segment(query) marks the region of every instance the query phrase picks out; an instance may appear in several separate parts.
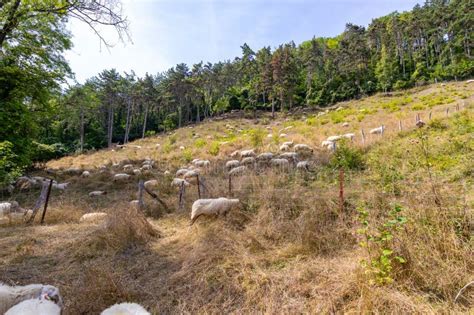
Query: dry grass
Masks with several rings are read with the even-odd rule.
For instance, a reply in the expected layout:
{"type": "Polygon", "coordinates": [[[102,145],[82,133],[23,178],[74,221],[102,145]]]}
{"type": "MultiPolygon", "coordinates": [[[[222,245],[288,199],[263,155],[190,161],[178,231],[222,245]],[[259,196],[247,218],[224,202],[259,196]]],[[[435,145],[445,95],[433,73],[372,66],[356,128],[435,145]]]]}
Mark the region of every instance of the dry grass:
{"type": "MultiPolygon", "coordinates": [[[[365,99],[338,104],[344,111],[334,111],[317,118],[310,112],[303,117],[281,115],[276,121],[239,118],[207,122],[166,135],[136,141],[143,149],[104,150],[50,162],[48,167],[61,168],[76,166],[94,170],[103,163],[110,166],[105,174],[94,171],[90,179],[58,174],[57,180],[72,182],[66,193],[53,192],[45,226],[11,225],[0,229],[0,280],[10,283],[49,283],[60,286],[66,302],[65,314],[94,314],[114,303],[129,301],[141,303],[155,314],[195,313],[469,313],[474,304],[474,288],[468,287],[456,304],[453,299],[465,284],[473,280],[474,182],[472,175],[474,156],[472,104],[473,86],[462,83],[451,83],[444,87],[437,85],[394,94],[390,97],[379,95],[365,99]],[[251,131],[257,128],[265,131],[263,143],[256,151],[276,151],[281,142],[289,140],[317,146],[326,136],[376,127],[382,122],[389,128],[384,138],[368,136],[366,145],[362,146],[360,139],[348,146],[353,149],[361,147],[365,170],[348,170],[345,175],[345,206],[341,212],[338,196],[338,171],[330,167],[332,157],[319,149],[312,157],[313,171],[306,174],[261,168],[244,176],[234,178],[232,196],[243,200],[244,206],[223,218],[203,218],[189,228],[189,208],[198,195],[195,185],[186,189],[184,209],[178,211],[177,190],[169,185],[172,177],[163,176],[162,172],[184,166],[188,156],[211,159],[213,167],[202,174],[211,197],[229,196],[224,162],[233,150],[252,147],[251,131]],[[407,221],[403,228],[392,232],[393,238],[384,244],[370,243],[371,259],[386,246],[407,260],[405,264],[394,263],[390,272],[391,283],[373,284],[373,273],[359,263],[369,257],[367,250],[358,245],[363,238],[358,231],[361,227],[357,209],[363,206],[368,212],[369,229],[373,234],[384,229],[394,204],[401,204],[407,221]],[[156,191],[172,210],[168,214],[149,196],[145,196],[147,218],[128,205],[129,200],[136,199],[138,177],[127,183],[113,183],[110,178],[121,169],[110,167],[113,162],[126,161],[138,166],[145,157],[157,159],[157,166],[142,179],[156,178],[160,181],[156,191]],[[398,120],[412,130],[415,112],[420,112],[424,120],[432,110],[434,119],[424,131],[398,131],[398,120]],[[77,224],[82,214],[97,211],[107,212],[110,218],[102,224],[77,224]],[[452,110],[457,101],[463,108],[462,114],[452,112],[447,120],[444,110],[448,105],[452,110]],[[106,190],[109,194],[96,198],[87,197],[87,193],[93,190],[106,190]],[[276,135],[287,125],[286,138],[266,137],[267,132],[276,135]],[[220,142],[218,155],[212,155],[210,148],[220,142]],[[420,103],[426,106],[425,110],[413,111],[412,107],[420,103]],[[341,117],[351,125],[347,128],[342,127],[341,117]],[[431,106],[442,99],[448,103],[431,106]],[[186,153],[178,149],[181,144],[186,147],[186,153]],[[424,138],[428,144],[423,152],[424,138]]],[[[40,192],[35,189],[12,196],[23,205],[32,205],[40,192]]]]}

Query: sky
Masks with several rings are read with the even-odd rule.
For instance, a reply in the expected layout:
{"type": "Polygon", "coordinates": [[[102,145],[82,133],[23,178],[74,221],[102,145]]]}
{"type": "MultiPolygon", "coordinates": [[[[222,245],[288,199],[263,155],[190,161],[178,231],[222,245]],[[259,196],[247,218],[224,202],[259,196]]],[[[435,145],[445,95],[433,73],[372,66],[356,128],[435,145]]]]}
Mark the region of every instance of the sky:
{"type": "Polygon", "coordinates": [[[123,5],[123,12],[130,24],[130,33],[131,41],[120,42],[112,28],[103,29],[102,33],[109,42],[115,44],[112,48],[106,49],[88,26],[76,20],[70,21],[68,27],[73,36],[74,47],[65,54],[79,83],[83,83],[86,79],[96,75],[103,70],[114,68],[121,72],[133,72],[142,77],[145,73],[156,74],[183,62],[189,65],[203,61],[217,62],[234,58],[241,55],[241,44],[246,43],[255,51],[265,46],[276,47],[280,44],[292,41],[298,44],[313,37],[331,37],[342,33],[346,23],[351,23],[366,26],[375,18],[397,11],[411,10],[419,0],[124,0],[123,5]]]}

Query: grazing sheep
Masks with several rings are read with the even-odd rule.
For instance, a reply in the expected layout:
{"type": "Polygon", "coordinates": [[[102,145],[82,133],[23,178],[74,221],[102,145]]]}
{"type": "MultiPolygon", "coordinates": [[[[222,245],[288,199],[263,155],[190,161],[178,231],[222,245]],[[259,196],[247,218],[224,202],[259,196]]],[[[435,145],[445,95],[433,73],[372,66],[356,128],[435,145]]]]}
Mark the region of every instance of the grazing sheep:
{"type": "Polygon", "coordinates": [[[171,183],[171,186],[174,186],[181,187],[181,185],[188,186],[190,185],[190,183],[184,179],[180,178],[174,178],[171,183]]]}
{"type": "Polygon", "coordinates": [[[419,128],[421,128],[427,124],[424,122],[425,121],[419,120],[416,122],[416,126],[419,128]]]}
{"type": "Polygon", "coordinates": [[[241,164],[244,165],[255,165],[256,161],[257,160],[253,157],[246,157],[242,159],[241,164]]]}
{"type": "Polygon", "coordinates": [[[231,176],[238,175],[244,173],[248,168],[245,166],[239,166],[234,168],[233,168],[230,170],[228,174],[231,176]]]}
{"type": "Polygon", "coordinates": [[[94,213],[89,213],[82,215],[79,221],[82,223],[87,222],[93,222],[100,221],[106,218],[107,217],[107,213],[103,212],[92,212],[94,213]]]}
{"type": "Polygon", "coordinates": [[[144,187],[149,190],[151,191],[152,190],[157,187],[159,183],[158,182],[157,180],[149,180],[144,182],[144,187]]]}
{"type": "Polygon", "coordinates": [[[89,175],[91,175],[89,171],[83,171],[81,175],[81,177],[86,178],[91,176],[89,175]]]}
{"type": "Polygon", "coordinates": [[[193,162],[194,166],[199,167],[209,167],[210,165],[210,161],[208,160],[199,160],[194,163],[193,162]]]}
{"type": "Polygon", "coordinates": [[[280,151],[285,152],[290,150],[290,146],[285,144],[282,144],[279,149],[280,151]]]}
{"type": "Polygon", "coordinates": [[[100,315],[151,315],[145,308],[138,304],[134,303],[119,303],[121,304],[116,304],[102,311],[100,315]]]}
{"type": "Polygon", "coordinates": [[[294,162],[296,161],[298,157],[298,153],[294,152],[287,152],[280,154],[279,157],[284,159],[291,160],[294,162]]]}
{"type": "Polygon", "coordinates": [[[139,145],[128,145],[132,148],[136,149],[140,149],[143,148],[139,145]]]}
{"type": "Polygon", "coordinates": [[[199,199],[194,202],[192,206],[191,219],[190,226],[196,221],[199,216],[204,215],[219,215],[223,214],[226,215],[228,211],[229,211],[240,203],[239,199],[230,199],[221,197],[214,199],[199,199]]]}
{"type": "Polygon", "coordinates": [[[287,145],[285,146],[291,147],[295,144],[294,143],[293,141],[288,141],[286,142],[285,142],[281,145],[287,145]]]}
{"type": "Polygon", "coordinates": [[[131,164],[127,164],[123,166],[123,170],[126,172],[132,172],[134,168],[135,167],[131,164]]]}
{"type": "Polygon", "coordinates": [[[141,169],[143,171],[147,171],[152,170],[152,165],[150,164],[146,164],[142,166],[141,169]]]}
{"type": "Polygon", "coordinates": [[[288,134],[282,133],[278,136],[282,138],[284,137],[287,137],[287,135],[288,134]]]}
{"type": "Polygon", "coordinates": [[[369,131],[370,134],[380,134],[382,135],[385,129],[385,126],[383,125],[379,126],[381,127],[374,128],[369,131]]]}
{"type": "Polygon", "coordinates": [[[56,303],[60,306],[62,306],[62,298],[57,287],[49,285],[36,284],[32,284],[24,286],[9,286],[5,284],[0,283],[0,314],[4,314],[8,310],[15,305],[23,301],[31,299],[37,299],[41,297],[47,299],[56,303]]]}
{"type": "Polygon", "coordinates": [[[133,200],[129,202],[130,206],[138,208],[139,204],[139,200],[133,200]]]}
{"type": "Polygon", "coordinates": [[[88,194],[90,198],[91,197],[94,197],[104,195],[108,194],[107,193],[106,191],[93,191],[88,194]]]}
{"type": "Polygon", "coordinates": [[[309,171],[310,162],[308,161],[301,161],[297,163],[296,168],[299,170],[309,171]]]}
{"type": "Polygon", "coordinates": [[[140,176],[142,173],[143,172],[139,169],[135,169],[134,168],[133,173],[135,176],[140,176]]]}
{"type": "Polygon", "coordinates": [[[309,154],[313,153],[313,149],[309,146],[305,144],[296,144],[294,147],[295,152],[299,154],[309,154]]]}
{"type": "Polygon", "coordinates": [[[347,139],[351,139],[349,140],[353,141],[355,137],[355,134],[353,133],[348,133],[341,136],[347,139]]]}
{"type": "Polygon", "coordinates": [[[32,299],[25,300],[15,305],[6,312],[5,315],[61,315],[61,307],[53,302],[46,299],[40,298],[34,298],[32,299]]]}
{"type": "Polygon", "coordinates": [[[179,149],[181,150],[185,150],[185,147],[184,146],[180,146],[179,149]]]}
{"type": "Polygon", "coordinates": [[[15,186],[21,190],[25,189],[29,189],[35,185],[36,185],[37,182],[35,180],[25,176],[22,176],[18,178],[15,183],[15,186]]]}
{"type": "Polygon", "coordinates": [[[64,171],[65,174],[72,175],[80,175],[82,174],[82,170],[79,168],[78,168],[73,167],[69,168],[65,170],[64,171]]]}
{"type": "Polygon", "coordinates": [[[240,152],[241,159],[242,158],[250,157],[254,157],[256,156],[255,151],[254,149],[250,149],[248,150],[244,150],[240,152]]]}
{"type": "Polygon", "coordinates": [[[342,127],[349,127],[349,123],[348,122],[344,122],[342,125],[342,127]]]}
{"type": "Polygon", "coordinates": [[[166,170],[163,174],[166,176],[169,176],[171,174],[170,171],[166,170]]]}
{"type": "Polygon", "coordinates": [[[238,150],[235,151],[230,154],[230,157],[233,158],[240,156],[240,151],[238,150]]]}
{"type": "Polygon", "coordinates": [[[281,167],[289,167],[289,161],[287,159],[281,158],[274,158],[276,159],[272,159],[270,162],[272,166],[281,167]]]}
{"type": "Polygon", "coordinates": [[[0,217],[3,216],[4,216],[16,211],[18,209],[20,209],[19,205],[17,201],[12,201],[10,202],[1,202],[0,205],[0,217]]]}
{"type": "Polygon", "coordinates": [[[115,174],[113,178],[113,181],[115,182],[126,181],[127,181],[132,177],[128,174],[120,173],[116,174],[115,174]]]}
{"type": "Polygon", "coordinates": [[[52,186],[54,189],[58,189],[59,190],[64,191],[70,183],[69,182],[61,183],[55,183],[53,182],[52,186]]]}
{"type": "Polygon", "coordinates": [[[229,170],[233,168],[238,167],[240,164],[241,163],[237,160],[229,160],[231,161],[227,161],[225,165],[226,169],[229,170]]]}
{"type": "Polygon", "coordinates": [[[335,136],[331,136],[326,139],[326,141],[336,142],[337,141],[343,138],[341,137],[343,136],[337,135],[335,136]]]}
{"type": "Polygon", "coordinates": [[[257,156],[257,160],[260,161],[268,161],[272,159],[274,155],[270,152],[265,152],[267,153],[262,153],[257,156]]]}
{"type": "Polygon", "coordinates": [[[176,177],[181,177],[189,171],[189,169],[187,168],[181,168],[183,169],[179,169],[176,173],[176,177]]]}

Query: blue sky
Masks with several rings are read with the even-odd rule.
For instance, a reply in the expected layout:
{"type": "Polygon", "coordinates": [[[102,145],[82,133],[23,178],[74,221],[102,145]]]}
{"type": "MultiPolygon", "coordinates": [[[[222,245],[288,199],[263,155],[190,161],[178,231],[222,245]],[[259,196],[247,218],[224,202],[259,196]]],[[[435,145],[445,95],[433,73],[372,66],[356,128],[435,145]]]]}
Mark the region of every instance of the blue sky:
{"type": "Polygon", "coordinates": [[[282,43],[293,41],[298,44],[315,36],[335,36],[342,32],[347,22],[367,26],[372,19],[387,14],[396,10],[400,12],[408,10],[421,1],[413,0],[233,0],[125,0],[123,10],[129,21],[132,42],[120,43],[111,29],[106,29],[102,32],[109,41],[117,44],[109,50],[105,49],[87,26],[75,21],[70,23],[69,28],[73,35],[74,48],[65,54],[80,83],[104,69],[115,68],[121,72],[133,70],[141,76],[147,72],[155,74],[182,62],[192,65],[202,60],[214,62],[233,58],[241,53],[240,46],[246,42],[255,51],[265,46],[275,47],[282,43]]]}

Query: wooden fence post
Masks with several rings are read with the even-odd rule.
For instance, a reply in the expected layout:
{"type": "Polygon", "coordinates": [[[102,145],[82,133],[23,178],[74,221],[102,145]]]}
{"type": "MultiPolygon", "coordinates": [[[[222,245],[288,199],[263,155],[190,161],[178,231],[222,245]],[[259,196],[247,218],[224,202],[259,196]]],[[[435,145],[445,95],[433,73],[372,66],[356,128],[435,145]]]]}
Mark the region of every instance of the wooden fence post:
{"type": "Polygon", "coordinates": [[[49,186],[47,182],[45,180],[43,183],[41,192],[39,197],[35,203],[34,207],[33,205],[32,213],[30,217],[27,221],[27,223],[32,223],[34,220],[37,213],[46,197],[47,191],[49,186]]]}
{"type": "Polygon", "coordinates": [[[365,134],[363,129],[361,129],[362,141],[362,142],[364,146],[366,141],[365,137],[365,134]]]}
{"type": "Polygon", "coordinates": [[[344,169],[342,168],[340,168],[339,173],[339,194],[340,204],[340,208],[341,214],[344,210],[344,169]]]}
{"type": "Polygon", "coordinates": [[[44,222],[45,217],[49,201],[49,199],[53,182],[53,179],[50,179],[50,181],[47,192],[46,196],[45,205],[44,203],[44,208],[41,219],[40,223],[43,224],[44,222]]]}
{"type": "Polygon", "coordinates": [[[201,199],[201,196],[200,183],[199,175],[197,173],[196,177],[197,181],[197,188],[198,194],[198,198],[201,199]]]}
{"type": "Polygon", "coordinates": [[[403,130],[402,126],[402,122],[403,121],[399,120],[399,131],[402,131],[403,130]]]}
{"type": "Polygon", "coordinates": [[[182,209],[184,201],[185,186],[185,182],[183,181],[180,188],[179,197],[179,202],[178,209],[182,209]]]}
{"type": "Polygon", "coordinates": [[[432,113],[430,110],[429,116],[429,120],[433,119],[432,118],[432,113]]]}
{"type": "Polygon", "coordinates": [[[138,187],[139,185],[138,196],[138,210],[143,210],[144,206],[145,206],[143,198],[144,184],[144,183],[143,179],[140,179],[139,182],[138,187]]]}
{"type": "Polygon", "coordinates": [[[228,190],[229,196],[232,196],[232,175],[229,174],[228,185],[228,190]]]}
{"type": "Polygon", "coordinates": [[[459,104],[457,102],[456,107],[456,111],[459,111],[459,104]]]}
{"type": "Polygon", "coordinates": [[[450,107],[446,108],[446,116],[449,116],[449,108],[450,107]]]}

